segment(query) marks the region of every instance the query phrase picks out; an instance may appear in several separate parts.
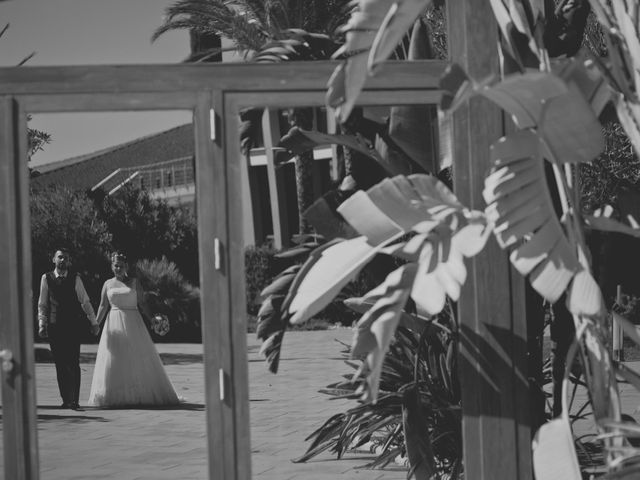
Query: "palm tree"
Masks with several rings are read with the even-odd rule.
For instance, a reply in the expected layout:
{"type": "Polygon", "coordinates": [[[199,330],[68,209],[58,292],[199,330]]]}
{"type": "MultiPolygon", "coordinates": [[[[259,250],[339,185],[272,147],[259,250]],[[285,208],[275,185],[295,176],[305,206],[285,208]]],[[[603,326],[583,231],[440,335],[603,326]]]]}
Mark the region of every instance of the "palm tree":
{"type": "MultiPolygon", "coordinates": [[[[333,34],[337,26],[341,24],[347,15],[345,8],[349,0],[310,0],[302,2],[294,0],[239,0],[235,1],[215,0],[178,0],[166,9],[166,20],[153,34],[153,41],[169,30],[186,29],[199,35],[215,35],[232,41],[231,47],[217,47],[193,54],[187,61],[206,61],[225,51],[235,51],[248,61],[273,62],[293,60],[321,60],[330,58],[339,45],[333,34]]],[[[295,164],[300,233],[308,233],[309,226],[304,219],[303,212],[314,202],[312,176],[313,154],[311,150],[296,155],[295,164]]],[[[312,126],[312,109],[293,109],[286,112],[290,125],[309,130],[312,126]]],[[[247,138],[244,147],[249,148],[255,144],[255,139],[247,138]]]]}

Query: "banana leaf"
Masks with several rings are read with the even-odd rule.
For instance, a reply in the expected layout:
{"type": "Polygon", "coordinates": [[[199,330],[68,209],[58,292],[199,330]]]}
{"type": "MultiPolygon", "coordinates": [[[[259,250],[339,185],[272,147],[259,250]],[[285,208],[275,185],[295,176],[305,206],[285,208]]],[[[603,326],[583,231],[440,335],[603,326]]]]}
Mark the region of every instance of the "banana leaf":
{"type": "MultiPolygon", "coordinates": [[[[604,139],[599,121],[584,93],[575,82],[570,82],[555,73],[541,72],[532,72],[511,75],[500,81],[490,79],[477,83],[461,75],[459,68],[451,68],[440,83],[443,88],[456,89],[447,93],[449,108],[454,109],[471,96],[481,95],[492,101],[510,114],[519,129],[536,128],[545,148],[545,155],[548,159],[558,163],[575,163],[592,161],[604,148],[604,139]]],[[[587,68],[582,65],[578,65],[574,68],[587,68]]],[[[569,75],[570,71],[566,69],[565,74],[569,75]]]]}
{"type": "Polygon", "coordinates": [[[603,208],[596,210],[593,215],[585,215],[584,218],[586,225],[597,230],[622,233],[636,237],[640,237],[640,225],[637,221],[634,216],[630,214],[626,214],[626,219],[629,224],[625,224],[616,220],[611,217],[613,210],[611,206],[608,205],[603,208]]]}
{"type": "MultiPolygon", "coordinates": [[[[436,111],[433,107],[424,105],[401,105],[391,107],[390,112],[388,134],[396,146],[426,173],[436,174],[439,170],[438,159],[435,154],[434,144],[437,140],[433,134],[434,130],[430,128],[438,122],[436,111]]],[[[431,32],[427,23],[418,18],[414,24],[411,35],[407,60],[435,59],[435,52],[431,40],[431,32]]],[[[394,149],[388,148],[386,142],[380,142],[375,145],[383,157],[388,157],[387,162],[393,164],[404,164],[403,159],[394,149]]],[[[398,172],[407,174],[414,172],[398,172]]]]}
{"type": "Polygon", "coordinates": [[[345,44],[334,53],[334,58],[347,57],[334,71],[329,81],[326,102],[330,106],[336,109],[340,122],[345,122],[353,108],[369,73],[368,68],[387,58],[393,51],[419,15],[431,4],[433,0],[402,0],[392,3],[385,0],[360,0],[352,12],[348,23],[341,29],[345,34],[345,44]],[[372,49],[375,40],[376,46],[372,49]]]}
{"type": "MultiPolygon", "coordinates": [[[[539,138],[533,130],[521,130],[505,137],[492,145],[491,156],[495,167],[485,181],[484,198],[487,204],[487,215],[495,224],[494,232],[499,244],[504,248],[514,245],[518,242],[524,242],[512,251],[510,259],[515,268],[524,276],[529,276],[532,287],[546,299],[553,303],[561,296],[574,276],[580,269],[576,251],[566,236],[554,209],[547,183],[539,138]]],[[[584,292],[576,291],[575,301],[579,302],[585,298],[579,295],[584,292]]]]}
{"type": "Polygon", "coordinates": [[[393,3],[388,10],[384,19],[377,32],[370,50],[367,66],[369,73],[375,74],[378,66],[388,58],[393,52],[419,16],[422,13],[431,5],[432,0],[401,0],[393,3]]]}
{"type": "Polygon", "coordinates": [[[331,301],[347,283],[354,279],[364,265],[373,258],[379,248],[369,245],[366,238],[361,236],[353,239],[342,241],[338,240],[330,242],[314,251],[303,265],[294,282],[285,301],[291,324],[303,323],[328,305],[331,301]]]}
{"type": "Polygon", "coordinates": [[[370,401],[375,404],[377,400],[380,374],[384,358],[395,332],[401,312],[405,305],[410,293],[410,287],[414,280],[418,267],[414,264],[407,264],[390,273],[383,283],[367,294],[365,298],[369,300],[375,300],[373,307],[366,312],[357,324],[351,350],[351,357],[356,358],[362,355],[367,355],[362,371],[366,374],[366,382],[362,397],[363,401],[370,401]]]}

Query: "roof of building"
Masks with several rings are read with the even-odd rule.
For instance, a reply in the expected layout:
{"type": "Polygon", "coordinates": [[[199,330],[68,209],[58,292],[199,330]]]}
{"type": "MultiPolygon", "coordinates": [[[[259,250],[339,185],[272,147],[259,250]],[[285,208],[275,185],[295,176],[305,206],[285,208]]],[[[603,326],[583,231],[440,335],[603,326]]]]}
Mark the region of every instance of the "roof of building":
{"type": "Polygon", "coordinates": [[[194,133],[192,124],[185,124],[159,133],[150,135],[125,143],[91,153],[67,159],[36,168],[39,174],[32,177],[31,184],[33,188],[42,188],[53,185],[63,184],[73,189],[84,189],[91,188],[118,168],[123,168],[147,165],[192,155],[194,154],[194,133]]]}

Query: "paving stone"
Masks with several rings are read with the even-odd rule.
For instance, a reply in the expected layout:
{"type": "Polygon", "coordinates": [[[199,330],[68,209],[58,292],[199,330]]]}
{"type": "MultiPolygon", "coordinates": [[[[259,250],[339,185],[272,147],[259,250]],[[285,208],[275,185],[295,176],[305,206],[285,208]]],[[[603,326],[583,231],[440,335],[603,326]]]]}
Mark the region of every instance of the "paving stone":
{"type": "MultiPolygon", "coordinates": [[[[36,367],[38,414],[39,451],[42,480],[98,480],[103,479],[126,480],[205,480],[208,474],[204,398],[204,373],[202,363],[202,346],[190,344],[157,344],[168,374],[178,393],[186,403],[183,408],[167,409],[102,409],[88,408],[82,413],[61,409],[54,364],[38,363],[36,367]]],[[[343,347],[333,339],[350,342],[352,333],[347,328],[316,332],[290,332],[286,334],[279,375],[269,374],[265,363],[258,353],[259,345],[254,334],[247,337],[249,367],[253,478],[263,480],[307,479],[312,480],[359,479],[399,480],[406,478],[406,470],[375,471],[356,469],[372,457],[338,460],[328,455],[307,463],[297,464],[290,460],[305,453],[308,444],[303,440],[332,415],[354,405],[350,402],[332,400],[317,391],[351,370],[342,360],[340,353],[343,347]]],[[[81,405],[88,398],[97,345],[82,345],[82,366],[81,405]]],[[[4,461],[0,457],[0,472],[4,461]]]]}
{"type": "MultiPolygon", "coordinates": [[[[184,403],[179,409],[120,409],[102,410],[88,407],[84,413],[61,409],[53,363],[38,363],[36,367],[39,449],[42,480],[177,480],[205,480],[208,473],[206,439],[206,416],[204,404],[204,376],[201,345],[181,344],[157,344],[158,349],[165,362],[167,372],[184,403]]],[[[405,480],[406,468],[392,465],[381,471],[361,468],[373,458],[366,453],[346,454],[340,461],[326,452],[306,463],[294,463],[290,460],[301,456],[309,445],[305,438],[331,416],[355,405],[349,400],[333,400],[317,391],[353,370],[343,362],[341,353],[345,348],[334,339],[349,343],[352,335],[349,329],[314,332],[288,332],[285,337],[279,375],[270,374],[258,353],[259,344],[254,335],[248,335],[249,385],[253,478],[261,480],[348,480],[405,480]]],[[[96,345],[83,345],[81,403],[88,398],[96,345]]],[[[629,384],[620,384],[622,410],[639,420],[640,395],[629,384]]],[[[576,427],[581,432],[592,432],[593,425],[585,421],[576,427]]],[[[578,390],[578,402],[584,402],[587,392],[578,390]]],[[[640,362],[631,366],[640,371],[640,362]]],[[[4,461],[0,455],[0,468],[4,461]]]]}

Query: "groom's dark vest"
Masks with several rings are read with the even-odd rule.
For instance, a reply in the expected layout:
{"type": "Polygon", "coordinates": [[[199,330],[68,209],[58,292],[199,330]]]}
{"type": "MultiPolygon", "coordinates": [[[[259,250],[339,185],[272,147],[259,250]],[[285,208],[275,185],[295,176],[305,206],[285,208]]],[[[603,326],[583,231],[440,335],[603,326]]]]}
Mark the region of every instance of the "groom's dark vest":
{"type": "Polygon", "coordinates": [[[80,319],[80,306],[75,288],[76,278],[76,274],[72,272],[68,272],[64,278],[60,277],[56,278],[53,272],[48,272],[46,276],[49,294],[49,323],[53,325],[66,326],[76,325],[80,319]]]}

